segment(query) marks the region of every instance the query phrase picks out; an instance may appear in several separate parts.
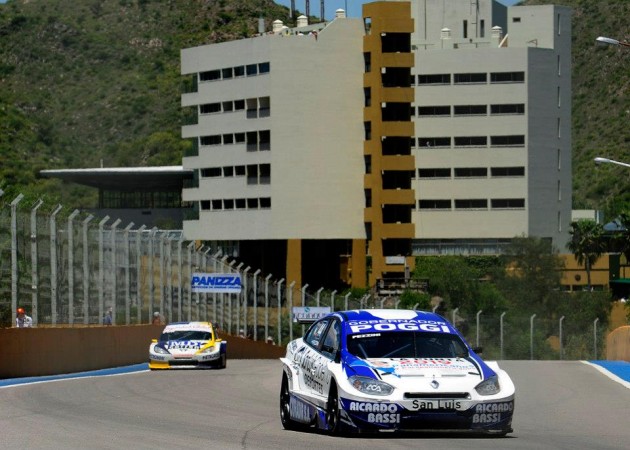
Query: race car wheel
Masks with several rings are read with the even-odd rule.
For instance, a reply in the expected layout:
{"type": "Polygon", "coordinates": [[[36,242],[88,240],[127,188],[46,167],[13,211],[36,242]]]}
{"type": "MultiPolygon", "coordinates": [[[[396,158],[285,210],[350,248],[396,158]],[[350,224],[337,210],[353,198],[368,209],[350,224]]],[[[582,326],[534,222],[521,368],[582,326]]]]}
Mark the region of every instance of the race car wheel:
{"type": "Polygon", "coordinates": [[[289,386],[286,374],[283,373],[280,396],[280,415],[282,424],[285,429],[290,430],[297,430],[301,427],[299,424],[291,419],[290,412],[290,399],[289,386]]]}
{"type": "Polygon", "coordinates": [[[227,364],[227,356],[225,353],[221,355],[220,362],[218,366],[218,368],[223,369],[225,369],[227,364]]]}
{"type": "Polygon", "coordinates": [[[328,432],[332,435],[338,435],[342,434],[342,427],[340,422],[340,418],[339,399],[336,384],[332,381],[327,404],[326,417],[326,423],[328,432]]]}

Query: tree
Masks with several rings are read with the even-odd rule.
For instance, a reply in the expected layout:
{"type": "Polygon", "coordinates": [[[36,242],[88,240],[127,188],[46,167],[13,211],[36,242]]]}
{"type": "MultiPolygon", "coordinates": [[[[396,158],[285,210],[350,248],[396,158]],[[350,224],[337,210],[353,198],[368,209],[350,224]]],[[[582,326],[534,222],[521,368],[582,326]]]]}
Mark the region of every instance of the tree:
{"type": "Polygon", "coordinates": [[[615,234],[614,240],[615,242],[615,247],[618,251],[624,255],[627,261],[630,261],[630,211],[626,210],[619,214],[618,218],[618,222],[620,226],[621,230],[615,234]]]}
{"type": "Polygon", "coordinates": [[[597,261],[605,250],[605,243],[603,237],[604,231],[602,225],[591,220],[583,220],[585,219],[572,222],[570,231],[571,239],[568,244],[568,248],[574,255],[579,265],[583,265],[587,273],[587,285],[590,292],[591,289],[591,268],[597,261]]]}

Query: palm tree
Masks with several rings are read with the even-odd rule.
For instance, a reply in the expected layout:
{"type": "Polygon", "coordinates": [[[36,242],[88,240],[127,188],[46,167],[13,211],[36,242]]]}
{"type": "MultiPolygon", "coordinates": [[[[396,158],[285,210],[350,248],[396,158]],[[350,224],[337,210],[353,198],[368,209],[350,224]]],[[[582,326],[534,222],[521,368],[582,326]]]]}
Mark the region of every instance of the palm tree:
{"type": "Polygon", "coordinates": [[[571,228],[570,232],[571,238],[567,246],[574,255],[579,265],[583,265],[587,273],[587,280],[588,290],[591,291],[591,268],[601,256],[605,249],[605,243],[603,237],[604,231],[602,225],[591,220],[579,220],[571,223],[571,228]]]}
{"type": "Polygon", "coordinates": [[[615,246],[616,249],[625,256],[627,261],[630,261],[630,211],[624,211],[619,214],[617,221],[620,225],[620,229],[616,234],[614,240],[616,245],[615,246]]]}

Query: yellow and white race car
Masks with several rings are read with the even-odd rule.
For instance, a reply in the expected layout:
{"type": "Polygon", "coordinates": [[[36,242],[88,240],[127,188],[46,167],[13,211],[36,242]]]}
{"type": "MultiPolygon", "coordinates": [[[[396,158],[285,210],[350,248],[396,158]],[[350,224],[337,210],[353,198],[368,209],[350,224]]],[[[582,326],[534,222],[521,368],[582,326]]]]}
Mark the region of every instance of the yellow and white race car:
{"type": "Polygon", "coordinates": [[[218,338],[212,324],[208,322],[176,322],[166,326],[158,339],[153,339],[149,349],[149,366],[150,370],[159,369],[182,368],[225,368],[227,357],[227,342],[218,338]]]}

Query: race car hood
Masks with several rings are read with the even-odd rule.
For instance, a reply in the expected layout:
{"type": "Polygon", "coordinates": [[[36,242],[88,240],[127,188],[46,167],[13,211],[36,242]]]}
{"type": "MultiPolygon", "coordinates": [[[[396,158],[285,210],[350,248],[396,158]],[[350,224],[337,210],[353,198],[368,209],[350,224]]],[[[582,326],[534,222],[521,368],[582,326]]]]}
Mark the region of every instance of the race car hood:
{"type": "Polygon", "coordinates": [[[349,376],[354,374],[389,380],[393,378],[421,377],[438,378],[470,378],[479,381],[495,374],[495,372],[482,362],[474,358],[374,358],[362,359],[346,353],[346,374],[349,376]]]}

